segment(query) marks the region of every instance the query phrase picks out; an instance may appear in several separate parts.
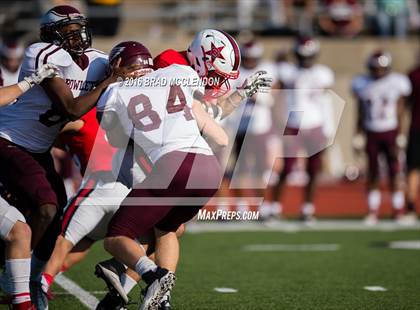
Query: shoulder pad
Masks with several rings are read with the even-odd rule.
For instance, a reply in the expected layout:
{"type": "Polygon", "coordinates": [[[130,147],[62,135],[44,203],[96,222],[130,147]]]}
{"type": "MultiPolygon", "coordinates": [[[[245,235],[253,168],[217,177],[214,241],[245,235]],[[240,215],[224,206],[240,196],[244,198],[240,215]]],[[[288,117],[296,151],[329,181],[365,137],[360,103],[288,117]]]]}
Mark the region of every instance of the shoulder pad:
{"type": "Polygon", "coordinates": [[[29,58],[33,58],[35,62],[35,69],[41,65],[46,63],[50,63],[54,64],[59,67],[67,67],[71,65],[73,61],[69,53],[60,47],[50,43],[46,43],[40,42],[42,43],[37,43],[33,44],[26,49],[25,53],[25,57],[29,58]]]}

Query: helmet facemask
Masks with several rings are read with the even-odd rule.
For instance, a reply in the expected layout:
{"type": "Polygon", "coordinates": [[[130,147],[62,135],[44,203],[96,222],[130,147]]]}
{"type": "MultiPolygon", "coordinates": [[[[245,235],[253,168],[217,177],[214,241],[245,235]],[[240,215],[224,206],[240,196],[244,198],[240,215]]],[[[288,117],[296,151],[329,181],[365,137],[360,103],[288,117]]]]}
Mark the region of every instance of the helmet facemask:
{"type": "Polygon", "coordinates": [[[73,56],[80,57],[84,52],[87,48],[91,47],[92,42],[92,38],[90,30],[89,31],[87,20],[82,16],[70,19],[68,18],[62,20],[62,21],[53,23],[49,25],[43,25],[41,29],[41,40],[45,42],[49,42],[59,46],[66,50],[73,56]],[[65,31],[65,27],[75,24],[80,26],[80,28],[75,30],[65,31]],[[77,42],[76,44],[73,42],[77,42]]]}

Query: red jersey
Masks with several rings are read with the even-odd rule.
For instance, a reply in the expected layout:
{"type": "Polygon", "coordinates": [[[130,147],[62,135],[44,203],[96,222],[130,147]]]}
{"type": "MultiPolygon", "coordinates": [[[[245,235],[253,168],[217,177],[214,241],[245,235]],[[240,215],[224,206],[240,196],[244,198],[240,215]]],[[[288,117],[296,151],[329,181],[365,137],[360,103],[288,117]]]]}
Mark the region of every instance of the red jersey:
{"type": "Polygon", "coordinates": [[[90,174],[97,171],[112,171],[112,158],[116,150],[106,140],[104,130],[100,127],[96,117],[96,107],[82,117],[81,119],[84,123],[83,127],[77,132],[70,132],[62,134],[61,137],[66,146],[80,168],[82,176],[86,173],[90,174]],[[95,146],[94,158],[90,158],[94,144],[95,146]],[[87,172],[86,170],[89,162],[89,169],[87,172]]]}
{"type": "Polygon", "coordinates": [[[176,51],[172,49],[169,49],[164,51],[158,55],[154,58],[154,65],[155,69],[163,68],[169,66],[173,64],[186,65],[188,66],[189,64],[186,53],[186,51],[176,51]]]}
{"type": "Polygon", "coordinates": [[[410,103],[411,105],[411,114],[412,112],[411,121],[411,129],[413,129],[417,131],[420,131],[420,66],[410,72],[409,77],[410,81],[412,85],[412,91],[410,103]]]}

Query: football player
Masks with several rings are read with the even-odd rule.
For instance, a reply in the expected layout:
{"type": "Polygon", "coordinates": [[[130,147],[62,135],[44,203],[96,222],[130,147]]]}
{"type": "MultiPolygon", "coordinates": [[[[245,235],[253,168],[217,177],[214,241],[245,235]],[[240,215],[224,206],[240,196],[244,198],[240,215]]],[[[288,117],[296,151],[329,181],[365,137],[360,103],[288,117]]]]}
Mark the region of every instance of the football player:
{"type": "MultiPolygon", "coordinates": [[[[0,197],[0,238],[6,242],[6,256],[5,269],[8,287],[8,292],[11,296],[12,309],[19,310],[25,310],[36,309],[31,303],[29,286],[30,272],[31,229],[26,222],[25,218],[19,210],[9,204],[0,197]]],[[[5,105],[11,102],[34,86],[39,84],[46,78],[51,78],[58,74],[58,68],[51,64],[44,64],[35,73],[30,76],[25,78],[17,84],[2,88],[0,88],[0,106],[5,105]]],[[[2,81],[0,72],[0,83],[2,81]]]]}
{"type": "MultiPolygon", "coordinates": [[[[221,177],[221,172],[217,161],[206,141],[201,136],[200,131],[219,145],[227,145],[228,138],[221,127],[206,113],[198,101],[194,102],[193,95],[196,91],[205,92],[198,86],[171,84],[146,88],[126,88],[110,87],[98,103],[98,110],[104,113],[101,124],[107,131],[120,130],[128,137],[133,137],[135,143],[142,145],[154,164],[152,172],[139,187],[132,190],[125,201],[135,198],[171,197],[172,203],[168,205],[128,205],[123,203],[111,221],[108,234],[104,244],[106,249],[120,261],[137,271],[149,286],[141,309],[156,309],[163,295],[174,286],[176,265],[178,258],[178,239],[167,232],[175,232],[181,224],[189,220],[197,213],[199,208],[185,206],[173,196],[182,197],[203,197],[203,204],[214,194],[221,177]],[[134,239],[145,234],[156,226],[157,259],[161,262],[159,267],[147,257],[143,249],[134,239]],[[165,238],[171,238],[170,259],[159,255],[159,245],[165,238]],[[193,182],[193,189],[187,190],[188,182],[193,182]],[[194,189],[200,180],[203,187],[194,189]],[[166,182],[169,182],[169,188],[161,187],[166,182]]],[[[197,73],[189,66],[173,65],[149,74],[145,78],[153,79],[166,78],[182,78],[199,81],[197,73]]],[[[151,69],[152,59],[148,50],[144,47],[143,60],[144,66],[140,76],[146,74],[151,69]]]]}
{"type": "MultiPolygon", "coordinates": [[[[162,225],[163,230],[157,233],[156,238],[156,254],[161,262],[165,261],[164,267],[168,268],[174,272],[177,261],[177,240],[175,232],[180,225],[195,215],[199,208],[180,208],[176,206],[163,206],[158,208],[143,206],[139,208],[131,206],[127,206],[123,204],[117,212],[110,225],[115,228],[107,233],[113,238],[108,237],[105,244],[109,251],[115,253],[115,247],[121,246],[126,249],[134,245],[130,240],[131,235],[143,235],[148,229],[153,227],[157,223],[158,226],[162,225]],[[134,218],[140,217],[139,212],[145,214],[151,215],[144,217],[145,225],[136,225],[137,228],[131,225],[126,225],[127,230],[124,232],[121,231],[120,221],[125,217],[134,218]],[[159,245],[164,242],[171,245],[165,249],[171,249],[170,253],[166,253],[166,255],[162,255],[159,250],[159,245]],[[141,231],[136,231],[139,227],[143,227],[141,231]],[[145,212],[146,208],[151,211],[145,212]],[[124,235],[127,237],[120,236],[120,234],[124,235]]],[[[199,50],[196,55],[202,57],[194,57],[194,61],[201,59],[205,62],[200,65],[205,65],[208,71],[208,76],[214,76],[220,68],[212,64],[218,59],[217,54],[213,55],[206,53],[210,56],[203,58],[205,51],[219,46],[220,50],[223,50],[222,45],[226,50],[221,54],[227,61],[223,62],[225,72],[218,71],[226,76],[235,76],[234,70],[236,61],[235,52],[237,48],[236,44],[231,37],[221,32],[213,30],[206,30],[195,36],[199,44],[193,41],[192,45],[195,49],[199,50]],[[227,68],[231,71],[226,72],[227,68]],[[235,46],[231,46],[234,42],[235,46]]],[[[193,121],[192,115],[190,115],[189,109],[185,108],[185,104],[191,104],[193,98],[194,92],[187,89],[188,85],[184,85],[185,89],[173,87],[170,87],[168,99],[166,105],[168,110],[167,114],[175,114],[170,118],[181,122],[183,113],[185,113],[185,121],[188,122],[187,120],[193,121]],[[179,109],[181,105],[183,109],[179,109]]],[[[136,271],[143,276],[143,279],[150,284],[152,282],[154,283],[149,288],[143,307],[156,307],[166,288],[160,289],[156,286],[158,282],[162,284],[168,281],[168,289],[171,285],[171,283],[174,279],[174,275],[166,270],[158,269],[160,271],[145,274],[147,272],[140,267],[136,271]]],[[[187,126],[187,131],[183,133],[181,129],[177,130],[166,131],[166,133],[163,137],[169,144],[160,150],[155,146],[147,144],[151,153],[152,161],[155,155],[155,160],[160,157],[160,152],[171,154],[171,149],[176,148],[185,149],[186,151],[199,152],[204,145],[198,146],[196,150],[187,146],[189,138],[184,140],[177,140],[177,134],[188,134],[184,137],[190,137],[196,127],[195,122],[188,123],[194,126],[187,126]],[[172,143],[169,142],[174,139],[172,143]]],[[[152,110],[150,113],[142,114],[137,115],[140,119],[138,123],[136,121],[136,128],[147,135],[150,130],[151,136],[154,130],[158,135],[153,138],[160,137],[162,133],[159,129],[161,121],[159,117],[165,117],[165,111],[156,103],[159,113],[152,110]],[[162,116],[158,115],[162,112],[162,116]]],[[[131,194],[135,197],[141,192],[145,197],[152,196],[158,193],[156,192],[143,189],[150,182],[154,183],[158,180],[157,175],[162,173],[161,169],[170,169],[166,172],[172,177],[171,166],[165,165],[166,159],[163,161],[157,160],[151,173],[142,184],[142,188],[133,190],[128,197],[129,202],[131,194]]],[[[176,75],[183,77],[197,80],[197,73],[188,66],[171,66],[163,70],[159,70],[154,73],[159,77],[171,77],[172,70],[175,70],[176,75]],[[186,72],[181,72],[186,69],[186,72]]],[[[119,89],[114,88],[112,93],[108,95],[113,97],[106,99],[110,104],[121,101],[125,102],[121,97],[119,89]]],[[[127,102],[130,105],[129,110],[133,112],[133,105],[138,104],[145,104],[147,112],[151,107],[143,96],[139,95],[134,99],[143,99],[136,103],[135,100],[131,100],[131,104],[127,102]]],[[[142,249],[136,246],[132,257],[136,256],[141,253],[143,253],[142,258],[138,257],[148,266],[151,261],[146,258],[142,249]]],[[[171,155],[171,161],[175,160],[180,164],[184,161],[184,155],[189,156],[196,156],[193,154],[175,154],[171,155]],[[177,155],[183,155],[180,157],[177,155]]],[[[209,123],[205,130],[211,130],[212,127],[223,136],[224,132],[217,130],[222,129],[211,119],[213,123],[209,123]]],[[[128,128],[125,126],[130,126],[130,121],[123,122],[126,135],[128,128]]],[[[173,195],[173,188],[170,187],[166,192],[166,195],[173,195]]],[[[250,96],[254,94],[248,92],[251,85],[243,91],[250,96]]],[[[131,261],[129,266],[135,270],[135,262],[131,261]]],[[[180,181],[181,176],[176,174],[175,177],[176,182],[180,181]]],[[[200,144],[202,140],[200,136],[197,136],[197,143],[200,144]]],[[[171,125],[168,120],[164,122],[165,127],[171,125]]],[[[151,74],[147,76],[152,80],[156,77],[151,74]]],[[[186,168],[192,170],[191,161],[186,168]]],[[[200,175],[201,171],[197,170],[193,175],[200,175]]],[[[255,92],[261,85],[252,88],[255,92]]],[[[201,102],[195,100],[195,104],[201,105],[201,102]]],[[[157,94],[167,93],[161,90],[157,94]]],[[[210,91],[214,94],[215,88],[210,91]]],[[[261,80],[266,84],[267,80],[261,80]]],[[[118,108],[118,112],[124,111],[118,108]]],[[[158,194],[164,194],[165,190],[164,191],[158,194]]],[[[118,254],[117,258],[122,259],[118,254]]],[[[249,86],[245,82],[244,86],[249,86]]],[[[209,117],[206,113],[204,117],[209,117]]],[[[224,142],[221,139],[219,143],[224,142]]],[[[113,111],[117,108],[114,106],[113,111]]],[[[146,92],[150,89],[146,88],[146,92]]],[[[176,126],[176,122],[172,125],[176,126]]],[[[206,150],[202,152],[208,153],[206,150]]],[[[162,158],[166,158],[164,154],[162,158]]],[[[204,71],[203,67],[200,68],[204,71]]],[[[197,191],[196,194],[201,191],[197,191]]],[[[203,96],[198,97],[203,98],[203,96]]]]}
{"type": "MultiPolygon", "coordinates": [[[[28,221],[32,230],[32,246],[34,250],[31,262],[31,278],[34,284],[40,279],[40,273],[50,255],[60,228],[59,221],[62,209],[66,204],[67,200],[62,180],[55,171],[49,151],[61,129],[68,121],[77,119],[92,109],[103,90],[111,83],[115,82],[119,76],[124,76],[135,68],[119,68],[117,62],[106,79],[107,55],[90,48],[91,38],[86,19],[78,10],[69,6],[57,6],[47,12],[41,19],[41,42],[33,44],[26,49],[20,75],[20,79],[33,73],[43,64],[50,63],[54,64],[59,68],[60,76],[45,80],[40,86],[36,85],[19,98],[17,102],[0,110],[0,165],[2,172],[1,181],[14,196],[25,201],[31,214],[28,221]]],[[[40,292],[40,285],[36,285],[37,289],[31,289],[32,299],[40,292]]],[[[43,309],[43,305],[37,305],[37,309],[43,309]]]]}
{"type": "Polygon", "coordinates": [[[0,69],[3,74],[4,86],[12,85],[18,82],[19,72],[20,67],[23,59],[24,53],[24,47],[21,41],[15,40],[4,40],[0,45],[0,69]]]}
{"type": "MultiPolygon", "coordinates": [[[[282,205],[276,205],[282,193],[286,179],[297,159],[299,151],[303,150],[307,152],[325,143],[328,125],[331,118],[328,107],[329,102],[325,97],[325,90],[332,87],[334,82],[334,75],[331,69],[324,65],[315,63],[320,49],[319,41],[311,37],[301,36],[296,39],[294,47],[294,53],[297,63],[292,69],[279,71],[278,80],[281,88],[287,91],[287,119],[284,134],[297,137],[292,142],[284,144],[284,152],[287,156],[284,160],[284,166],[275,185],[269,189],[273,191],[275,209],[282,210],[282,205]]],[[[321,169],[321,163],[322,151],[306,158],[306,170],[308,177],[308,181],[305,187],[304,200],[301,210],[301,219],[310,224],[314,218],[315,207],[313,203],[317,177],[321,169]]]]}
{"type": "Polygon", "coordinates": [[[407,164],[407,175],[408,179],[407,186],[408,184],[407,193],[407,214],[404,221],[409,224],[415,223],[417,219],[416,211],[416,207],[415,205],[417,200],[419,188],[420,156],[420,66],[418,66],[409,73],[409,77],[412,88],[412,93],[410,97],[409,105],[411,110],[411,118],[407,149],[407,156],[406,160],[407,164]]]}
{"type": "Polygon", "coordinates": [[[411,86],[408,78],[404,75],[391,71],[392,56],[386,51],[379,50],[369,55],[367,62],[368,74],[363,74],[354,78],[352,82],[352,89],[358,104],[358,110],[357,135],[364,135],[366,139],[365,150],[368,158],[367,199],[369,213],[365,220],[366,225],[375,225],[378,220],[378,212],[381,202],[381,193],[379,189],[379,167],[378,156],[383,155],[386,160],[390,187],[392,194],[392,204],[394,211],[394,215],[397,219],[402,215],[404,204],[404,193],[401,188],[400,180],[396,177],[400,169],[398,158],[398,150],[403,137],[401,132],[405,98],[411,93],[411,86]]]}
{"type": "MultiPolygon", "coordinates": [[[[43,292],[46,297],[56,275],[61,271],[66,270],[82,260],[93,243],[104,238],[109,221],[129,192],[133,177],[130,173],[132,166],[122,170],[123,183],[118,176],[118,171],[113,172],[113,155],[117,158],[119,154],[115,154],[116,149],[109,145],[104,130],[100,128],[96,116],[96,107],[78,120],[67,124],[61,132],[60,139],[63,148],[71,153],[80,168],[80,172],[84,177],[78,193],[71,199],[66,207],[63,215],[61,233],[57,240],[51,257],[45,267],[41,280],[43,292]]],[[[134,58],[144,51],[129,42],[123,42],[117,46],[124,49],[124,53],[119,54],[123,62],[127,58],[134,58]]],[[[142,156],[142,166],[137,168],[136,180],[141,180],[145,177],[143,171],[150,169],[151,164],[147,156],[142,156]]],[[[131,163],[133,155],[130,148],[126,156],[131,163]]],[[[118,60],[114,56],[114,61],[118,60]]]]}

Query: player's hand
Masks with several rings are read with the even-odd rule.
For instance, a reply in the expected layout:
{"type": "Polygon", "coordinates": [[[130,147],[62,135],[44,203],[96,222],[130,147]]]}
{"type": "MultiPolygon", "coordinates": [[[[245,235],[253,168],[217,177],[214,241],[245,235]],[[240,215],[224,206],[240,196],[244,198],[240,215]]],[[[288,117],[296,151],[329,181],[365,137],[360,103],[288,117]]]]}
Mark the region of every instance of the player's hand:
{"type": "Polygon", "coordinates": [[[37,84],[40,84],[43,80],[47,78],[51,78],[57,76],[59,71],[58,67],[53,64],[49,63],[47,63],[38,68],[37,71],[30,76],[29,77],[25,77],[24,80],[29,83],[31,87],[37,84]]]}
{"type": "Polygon", "coordinates": [[[118,58],[116,62],[112,65],[111,72],[110,76],[111,82],[115,82],[120,79],[125,79],[128,77],[132,76],[135,71],[140,69],[140,65],[139,64],[135,64],[128,66],[122,67],[120,66],[121,60],[121,58],[118,58]]]}
{"type": "Polygon", "coordinates": [[[271,88],[273,79],[271,77],[267,76],[267,72],[262,70],[261,70],[246,78],[246,79],[242,85],[242,86],[237,89],[241,96],[245,98],[245,97],[249,98],[253,96],[255,93],[260,92],[264,92],[264,93],[268,92],[271,88]]]}

